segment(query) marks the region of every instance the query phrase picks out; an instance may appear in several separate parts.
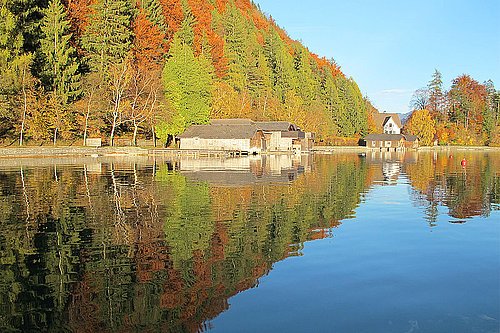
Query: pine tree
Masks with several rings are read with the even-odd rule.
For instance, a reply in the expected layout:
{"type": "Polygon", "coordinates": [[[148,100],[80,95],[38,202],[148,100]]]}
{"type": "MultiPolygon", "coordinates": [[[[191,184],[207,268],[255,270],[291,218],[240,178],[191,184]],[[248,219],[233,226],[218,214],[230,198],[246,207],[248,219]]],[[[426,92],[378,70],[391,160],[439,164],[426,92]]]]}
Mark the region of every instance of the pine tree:
{"type": "Polygon", "coordinates": [[[82,43],[83,47],[87,53],[87,61],[90,67],[91,71],[100,73],[105,77],[111,64],[117,64],[121,63],[131,49],[133,34],[131,27],[133,15],[133,11],[131,2],[127,0],[98,0],[93,6],[93,12],[90,23],[82,37],[82,43]]]}
{"type": "Polygon", "coordinates": [[[29,101],[30,84],[33,80],[30,74],[30,68],[32,64],[32,54],[23,52],[24,39],[20,28],[22,21],[20,17],[14,13],[13,9],[14,5],[14,1],[4,0],[0,0],[0,116],[7,127],[19,125],[20,129],[20,138],[19,142],[22,146],[29,101]]]}
{"type": "Polygon", "coordinates": [[[193,28],[196,23],[196,20],[192,13],[189,5],[186,0],[182,0],[181,6],[182,4],[183,17],[178,32],[176,33],[177,37],[181,40],[183,44],[187,45],[192,48],[194,47],[194,40],[195,36],[193,28]]]}
{"type": "Polygon", "coordinates": [[[64,7],[59,0],[51,0],[48,7],[45,9],[41,27],[43,35],[40,52],[42,53],[44,60],[44,70],[41,75],[44,84],[47,91],[52,91],[56,97],[64,105],[75,98],[80,93],[78,68],[79,64],[77,63],[74,50],[69,44],[71,36],[69,32],[70,22],[66,18],[64,7]]]}
{"type": "MultiPolygon", "coordinates": [[[[31,58],[29,54],[24,54],[22,49],[24,41],[23,42],[22,30],[19,29],[19,17],[14,14],[11,8],[14,4],[13,1],[5,0],[1,0],[0,5],[0,94],[4,102],[13,94],[15,94],[22,86],[22,74],[23,69],[28,67],[31,62],[31,58]]],[[[6,111],[3,107],[2,113],[6,111]]],[[[7,108],[5,104],[3,106],[7,108]]]]}
{"type": "Polygon", "coordinates": [[[435,115],[439,115],[442,119],[445,115],[445,113],[443,105],[444,99],[442,88],[442,76],[440,72],[436,69],[433,75],[431,80],[428,84],[429,100],[429,111],[435,115]]]}
{"type": "Polygon", "coordinates": [[[154,24],[162,33],[166,33],[166,27],[161,5],[159,1],[157,0],[142,0],[142,7],[145,11],[147,14],[148,20],[154,24]]]}
{"type": "Polygon", "coordinates": [[[163,78],[166,98],[172,108],[184,118],[186,126],[205,123],[209,120],[210,105],[212,100],[213,75],[214,71],[209,59],[203,54],[196,58],[193,49],[187,44],[182,42],[178,36],[175,36],[170,48],[169,57],[164,67],[163,78]]]}

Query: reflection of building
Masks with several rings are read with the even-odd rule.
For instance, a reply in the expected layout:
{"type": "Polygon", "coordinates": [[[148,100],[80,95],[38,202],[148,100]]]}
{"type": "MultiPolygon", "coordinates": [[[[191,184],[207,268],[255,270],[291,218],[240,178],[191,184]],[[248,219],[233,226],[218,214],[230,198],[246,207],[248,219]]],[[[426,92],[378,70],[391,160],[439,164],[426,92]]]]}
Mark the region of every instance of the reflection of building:
{"type": "Polygon", "coordinates": [[[298,175],[311,170],[313,155],[259,155],[224,159],[202,158],[194,158],[184,157],[179,160],[179,169],[188,179],[198,181],[205,181],[217,186],[243,186],[257,184],[286,184],[296,179],[298,175]]]}
{"type": "Polygon", "coordinates": [[[299,127],[292,123],[283,121],[273,122],[255,122],[249,119],[215,119],[206,125],[192,125],[185,132],[178,136],[181,149],[211,150],[218,151],[238,151],[250,153],[259,153],[265,151],[307,151],[313,148],[314,134],[301,131],[299,127]]]}
{"type": "Polygon", "coordinates": [[[401,171],[401,166],[405,164],[415,164],[418,159],[418,153],[415,151],[390,151],[392,152],[374,150],[366,154],[367,163],[375,166],[373,169],[373,180],[387,184],[394,185],[398,178],[401,171]],[[380,168],[376,166],[380,164],[380,168]]]}

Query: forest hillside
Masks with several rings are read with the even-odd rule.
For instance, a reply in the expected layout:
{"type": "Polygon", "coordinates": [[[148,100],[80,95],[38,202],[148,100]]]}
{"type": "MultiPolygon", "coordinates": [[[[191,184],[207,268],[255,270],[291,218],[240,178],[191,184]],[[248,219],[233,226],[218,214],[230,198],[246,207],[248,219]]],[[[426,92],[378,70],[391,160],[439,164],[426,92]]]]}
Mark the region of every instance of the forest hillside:
{"type": "Polygon", "coordinates": [[[371,113],[376,110],[361,93],[355,81],[344,74],[334,60],[322,58],[310,52],[304,45],[294,40],[255,4],[246,0],[0,0],[0,118],[0,137],[5,145],[48,142],[84,142],[86,137],[102,137],[112,145],[117,137],[159,139],[165,141],[181,132],[189,125],[206,123],[212,118],[249,118],[260,121],[285,120],[293,122],[305,130],[315,132],[320,140],[328,140],[334,137],[359,137],[374,129],[371,113]]]}

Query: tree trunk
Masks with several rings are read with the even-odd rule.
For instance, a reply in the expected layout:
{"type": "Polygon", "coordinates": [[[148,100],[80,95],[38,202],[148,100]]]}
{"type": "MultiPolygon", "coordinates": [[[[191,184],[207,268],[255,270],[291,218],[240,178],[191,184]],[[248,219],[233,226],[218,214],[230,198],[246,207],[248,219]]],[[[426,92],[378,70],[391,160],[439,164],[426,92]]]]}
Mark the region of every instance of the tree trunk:
{"type": "Polygon", "coordinates": [[[154,147],[156,147],[156,136],[154,126],[153,124],[152,127],[151,125],[153,138],[154,147]]]}
{"type": "Polygon", "coordinates": [[[24,145],[23,144],[23,138],[25,123],[27,111],[27,103],[26,84],[25,80],[26,74],[26,68],[24,68],[23,71],[23,87],[24,105],[23,119],[22,120],[20,136],[20,146],[24,145]]]}
{"type": "Polygon", "coordinates": [[[133,142],[134,146],[137,146],[137,137],[138,125],[135,120],[134,118],[134,127],[133,138],[133,142]]]}
{"type": "Polygon", "coordinates": [[[116,117],[113,117],[113,121],[111,133],[110,138],[110,145],[113,146],[114,146],[114,134],[116,126],[116,117]]]}
{"type": "Polygon", "coordinates": [[[54,130],[53,145],[56,146],[57,134],[57,128],[54,129],[54,130]]]}
{"type": "Polygon", "coordinates": [[[87,112],[85,116],[85,124],[83,142],[83,146],[86,146],[86,142],[88,126],[88,121],[90,113],[91,104],[94,91],[94,89],[91,89],[91,94],[90,92],[89,100],[87,108],[87,112]]]}

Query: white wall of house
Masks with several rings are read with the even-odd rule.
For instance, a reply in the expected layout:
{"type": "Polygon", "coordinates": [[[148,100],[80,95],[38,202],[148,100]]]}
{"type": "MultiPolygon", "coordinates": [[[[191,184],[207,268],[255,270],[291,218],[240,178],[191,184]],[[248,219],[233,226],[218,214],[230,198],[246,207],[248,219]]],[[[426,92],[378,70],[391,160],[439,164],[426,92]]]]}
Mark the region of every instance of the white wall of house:
{"type": "Polygon", "coordinates": [[[292,150],[292,138],[286,138],[281,137],[281,132],[272,132],[269,140],[267,149],[270,151],[288,151],[292,150]]]}
{"type": "Polygon", "coordinates": [[[229,150],[250,151],[257,150],[255,149],[250,150],[250,139],[214,139],[192,138],[180,138],[180,149],[190,149],[213,150],[229,150]]]}
{"type": "Polygon", "coordinates": [[[401,129],[395,122],[392,117],[386,122],[386,123],[384,126],[384,133],[391,134],[401,134],[401,129]]]}
{"type": "Polygon", "coordinates": [[[270,136],[270,138],[267,149],[271,151],[275,151],[280,150],[279,148],[280,146],[281,132],[272,132],[270,136]]]}

